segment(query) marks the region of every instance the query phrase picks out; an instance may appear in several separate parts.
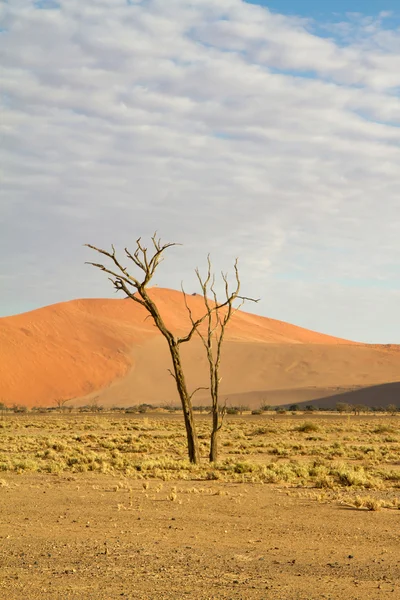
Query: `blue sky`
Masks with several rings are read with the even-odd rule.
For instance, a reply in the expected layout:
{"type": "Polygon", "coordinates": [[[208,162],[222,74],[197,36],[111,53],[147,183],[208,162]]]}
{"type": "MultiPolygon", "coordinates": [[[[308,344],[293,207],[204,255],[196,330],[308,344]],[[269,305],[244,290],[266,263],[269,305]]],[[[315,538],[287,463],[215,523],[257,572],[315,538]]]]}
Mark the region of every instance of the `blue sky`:
{"type": "Polygon", "coordinates": [[[384,11],[400,12],[400,8],[398,0],[270,0],[255,0],[251,3],[270,8],[279,13],[295,15],[303,15],[312,16],[316,18],[326,18],[334,14],[341,13],[358,12],[365,15],[376,15],[384,11]]]}
{"type": "Polygon", "coordinates": [[[0,202],[0,317],[79,297],[113,297],[108,280],[83,264],[92,258],[83,244],[130,246],[138,236],[150,236],[156,228],[164,239],[183,243],[185,249],[175,249],[161,268],[155,284],[195,291],[194,267],[203,265],[210,251],[217,271],[228,271],[235,257],[239,256],[244,292],[262,299],[254,309],[265,315],[338,336],[369,342],[400,342],[400,171],[400,27],[398,2],[273,1],[255,6],[242,0],[164,0],[89,0],[59,0],[59,9],[29,0],[0,4],[0,42],[3,46],[0,161],[3,179],[0,202]],[[394,10],[397,14],[382,16],[381,12],[394,10]]]}

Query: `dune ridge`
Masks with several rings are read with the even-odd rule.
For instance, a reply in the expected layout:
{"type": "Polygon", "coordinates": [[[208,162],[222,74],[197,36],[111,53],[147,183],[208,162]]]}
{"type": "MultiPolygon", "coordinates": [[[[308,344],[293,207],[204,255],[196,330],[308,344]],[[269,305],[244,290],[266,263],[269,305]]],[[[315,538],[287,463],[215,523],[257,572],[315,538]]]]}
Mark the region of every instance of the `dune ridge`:
{"type": "MultiPolygon", "coordinates": [[[[0,401],[10,404],[18,403],[30,406],[52,406],[58,398],[72,398],[73,404],[96,395],[106,405],[126,405],[144,402],[177,402],[176,391],[167,370],[170,365],[167,345],[142,307],[129,299],[80,299],[49,306],[15,316],[0,318],[0,401]]],[[[303,390],[310,387],[323,388],[370,385],[397,381],[400,364],[399,346],[370,346],[322,334],[280,321],[238,311],[228,326],[222,366],[223,380],[222,393],[228,397],[244,394],[251,399],[252,392],[256,401],[265,400],[272,390],[294,390],[303,390]]],[[[178,335],[187,332],[190,325],[182,292],[152,287],[151,292],[167,325],[178,335]]],[[[184,362],[190,387],[207,384],[206,361],[197,338],[183,348],[184,362]]],[[[203,301],[200,295],[188,295],[187,300],[195,317],[203,315],[203,301]]],[[[208,394],[203,392],[197,399],[207,404],[208,394]]]]}

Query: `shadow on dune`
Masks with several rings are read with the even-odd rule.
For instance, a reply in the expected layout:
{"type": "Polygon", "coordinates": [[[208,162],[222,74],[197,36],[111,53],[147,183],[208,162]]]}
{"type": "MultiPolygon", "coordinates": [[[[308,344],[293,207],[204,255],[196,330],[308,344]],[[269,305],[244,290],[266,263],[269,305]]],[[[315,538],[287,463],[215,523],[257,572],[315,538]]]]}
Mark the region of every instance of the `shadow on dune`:
{"type": "Polygon", "coordinates": [[[306,402],[298,403],[299,409],[307,405],[311,405],[317,408],[321,408],[325,409],[332,408],[336,408],[336,403],[346,403],[352,405],[362,405],[370,408],[375,407],[381,407],[386,408],[390,403],[400,407],[400,382],[393,382],[391,383],[381,384],[373,386],[359,388],[341,393],[323,397],[306,402]]]}

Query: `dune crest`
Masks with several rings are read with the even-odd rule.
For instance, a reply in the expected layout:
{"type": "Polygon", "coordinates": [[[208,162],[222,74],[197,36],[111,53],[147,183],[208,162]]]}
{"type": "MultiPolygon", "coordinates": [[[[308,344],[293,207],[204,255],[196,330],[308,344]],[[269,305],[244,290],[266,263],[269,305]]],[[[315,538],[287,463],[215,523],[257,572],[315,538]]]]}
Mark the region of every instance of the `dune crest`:
{"type": "MultiPolygon", "coordinates": [[[[169,359],[167,346],[144,309],[130,299],[82,299],[53,305],[15,316],[0,318],[0,400],[9,405],[16,403],[32,406],[53,406],[57,398],[83,399],[97,393],[105,403],[118,405],[177,400],[172,380],[168,373],[169,359]]],[[[232,396],[237,393],[266,392],[270,389],[288,389],[315,385],[319,386],[371,384],[395,381],[400,365],[400,354],[397,346],[368,346],[311,331],[283,322],[239,311],[234,316],[228,327],[223,365],[224,393],[232,396]]],[[[182,292],[154,287],[150,291],[168,327],[179,336],[188,331],[190,324],[182,292]]],[[[184,358],[190,385],[205,383],[206,365],[198,340],[184,348],[184,358]]],[[[203,301],[200,295],[188,295],[187,300],[195,318],[203,314],[203,301]]]]}

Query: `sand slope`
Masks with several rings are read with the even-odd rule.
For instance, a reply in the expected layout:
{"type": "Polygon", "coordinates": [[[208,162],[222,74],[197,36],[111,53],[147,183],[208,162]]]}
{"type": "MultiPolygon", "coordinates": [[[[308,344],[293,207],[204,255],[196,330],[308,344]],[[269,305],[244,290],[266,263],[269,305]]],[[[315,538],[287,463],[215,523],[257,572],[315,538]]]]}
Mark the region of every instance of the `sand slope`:
{"type": "MultiPolygon", "coordinates": [[[[54,405],[56,398],[88,399],[95,394],[106,405],[129,405],[144,402],[178,402],[174,383],[168,372],[170,365],[167,345],[141,307],[128,299],[88,299],[57,304],[24,314],[0,319],[0,401],[10,404],[19,403],[31,406],[54,405]]],[[[368,346],[320,334],[279,321],[253,315],[240,311],[233,318],[227,332],[222,368],[222,393],[232,401],[244,400],[253,407],[262,401],[274,404],[332,395],[332,389],[345,390],[355,386],[366,386],[397,381],[400,377],[400,352],[397,346],[368,346]]],[[[168,326],[179,335],[188,331],[189,323],[181,292],[153,287],[151,291],[168,326]]],[[[207,383],[206,362],[199,340],[184,346],[184,359],[189,386],[193,388],[207,383]]],[[[189,296],[188,301],[195,317],[203,313],[201,296],[189,296]]],[[[198,394],[198,402],[208,402],[207,391],[198,394]]]]}

